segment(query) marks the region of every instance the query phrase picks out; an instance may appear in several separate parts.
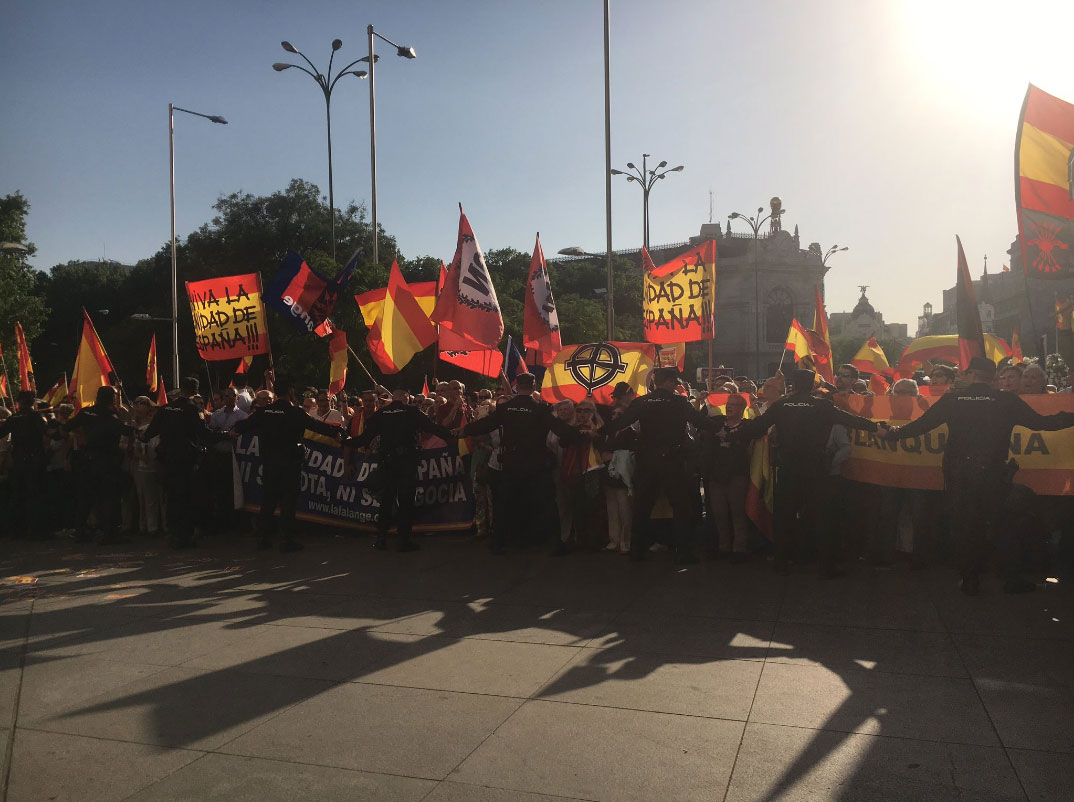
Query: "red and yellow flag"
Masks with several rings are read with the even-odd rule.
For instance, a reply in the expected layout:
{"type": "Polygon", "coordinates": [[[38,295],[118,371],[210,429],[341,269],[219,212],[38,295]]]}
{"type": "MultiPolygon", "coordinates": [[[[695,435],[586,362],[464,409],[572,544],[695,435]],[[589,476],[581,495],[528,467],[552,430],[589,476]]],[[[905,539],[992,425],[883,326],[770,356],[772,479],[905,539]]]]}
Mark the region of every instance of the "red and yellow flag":
{"type": "Polygon", "coordinates": [[[18,352],[18,363],[20,390],[24,391],[28,390],[36,393],[36,385],[32,363],[27,342],[20,322],[15,323],[15,334],[18,352]]]}
{"type": "Polygon", "coordinates": [[[346,334],[343,330],[335,329],[332,334],[329,342],[330,364],[330,375],[329,392],[334,395],[342,391],[346,381],[348,362],[348,350],[346,334]]]}
{"type": "Polygon", "coordinates": [[[1011,354],[1011,358],[1012,364],[1019,364],[1024,362],[1024,358],[1017,327],[1012,329],[1011,354]]]}
{"type": "Polygon", "coordinates": [[[372,357],[383,373],[398,373],[412,358],[437,340],[437,329],[404,280],[397,261],[393,261],[381,313],[366,337],[372,357]]]}
{"type": "Polygon", "coordinates": [[[794,352],[795,361],[799,361],[805,357],[811,357],[812,353],[809,336],[797,319],[792,319],[785,345],[785,349],[794,352]]]}
{"type": "Polygon", "coordinates": [[[963,247],[960,239],[956,234],[957,250],[956,318],[959,348],[959,357],[958,362],[962,370],[968,369],[971,358],[986,356],[983,330],[974,289],[963,247]]]}
{"type": "Polygon", "coordinates": [[[146,385],[150,393],[155,393],[158,389],[158,384],[159,380],[158,369],[156,339],[155,333],[152,336],[148,354],[146,372],[146,385]]]}
{"type": "Polygon", "coordinates": [[[53,409],[65,401],[68,395],[67,376],[65,373],[45,394],[44,399],[53,409]]]}
{"type": "Polygon", "coordinates": [[[1015,189],[1021,252],[1025,274],[1032,277],[1061,279],[1074,276],[1074,140],[1074,105],[1044,92],[1033,85],[1029,85],[1022,108],[1017,132],[1015,189]]]}
{"type": "MultiPolygon", "coordinates": [[[[905,349],[898,364],[897,373],[900,377],[911,377],[917,368],[938,360],[957,365],[960,359],[959,335],[935,335],[914,339],[905,349]]],[[[1007,357],[1011,355],[1011,349],[1003,339],[987,332],[984,336],[985,356],[997,364],[1007,357]]]]}
{"type": "Polygon", "coordinates": [[[827,317],[819,286],[815,285],[815,317],[813,331],[816,336],[813,348],[813,356],[817,374],[831,385],[835,383],[832,361],[832,354],[827,317]]]}
{"type": "Polygon", "coordinates": [[[646,393],[648,376],[656,361],[656,345],[649,343],[602,342],[566,346],[559,351],[547,369],[541,393],[544,400],[551,402],[567,399],[577,402],[590,397],[600,404],[612,404],[611,393],[618,382],[626,382],[638,395],[646,393]]]}
{"type": "Polygon", "coordinates": [[[191,306],[197,349],[204,360],[224,360],[269,352],[269,341],[259,272],[185,283],[191,306]]]}
{"type": "Polygon", "coordinates": [[[83,308],[83,331],[69,388],[71,400],[77,410],[84,406],[95,403],[97,389],[103,386],[111,386],[111,377],[114,371],[112,364],[87,312],[83,308]]]}
{"type": "Polygon", "coordinates": [[[885,354],[878,344],[875,336],[871,336],[868,340],[859,350],[851,360],[851,364],[860,370],[869,373],[890,376],[892,372],[885,354]]]}
{"type": "Polygon", "coordinates": [[[716,242],[712,240],[691,249],[662,265],[654,266],[647,251],[642,248],[643,268],[643,324],[646,341],[664,344],[712,339],[714,332],[714,316],[716,293],[716,242]]]}

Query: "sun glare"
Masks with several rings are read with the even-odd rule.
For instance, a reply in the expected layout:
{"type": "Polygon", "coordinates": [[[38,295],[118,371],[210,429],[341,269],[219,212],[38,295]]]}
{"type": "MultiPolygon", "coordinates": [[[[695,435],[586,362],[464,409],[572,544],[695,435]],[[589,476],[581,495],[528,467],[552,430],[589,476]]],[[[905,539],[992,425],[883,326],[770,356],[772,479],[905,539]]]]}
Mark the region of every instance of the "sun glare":
{"type": "Polygon", "coordinates": [[[904,0],[891,6],[899,16],[910,69],[916,72],[915,78],[930,94],[947,99],[969,112],[992,118],[999,110],[1007,115],[1001,118],[1009,125],[1009,99],[1012,94],[1021,96],[1030,82],[1053,94],[1070,97],[1074,88],[1074,73],[1070,61],[1069,33],[1074,23],[1074,4],[1068,0],[1024,0],[1018,3],[957,2],[953,0],[904,0]]]}

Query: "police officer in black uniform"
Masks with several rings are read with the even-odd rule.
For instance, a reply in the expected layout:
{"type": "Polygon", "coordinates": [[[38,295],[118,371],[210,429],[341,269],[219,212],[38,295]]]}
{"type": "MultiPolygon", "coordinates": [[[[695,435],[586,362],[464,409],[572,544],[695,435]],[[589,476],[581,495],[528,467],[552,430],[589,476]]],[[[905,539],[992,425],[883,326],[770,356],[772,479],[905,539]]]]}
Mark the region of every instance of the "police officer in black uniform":
{"type": "Polygon", "coordinates": [[[386,550],[388,532],[394,516],[398,537],[397,549],[400,553],[419,549],[419,545],[411,540],[411,536],[419,455],[419,433],[429,433],[450,441],[454,436],[452,432],[409,404],[409,393],[403,387],[393,391],[391,403],[375,412],[367,421],[361,434],[344,442],[346,449],[366,447],[377,439],[378,492],[379,512],[374,549],[386,550]],[[399,510],[393,517],[393,511],[397,504],[399,510]]]}
{"type": "Polygon", "coordinates": [[[304,546],[296,538],[295,517],[305,451],[302,443],[304,433],[307,429],[339,439],[344,435],[341,427],[317,421],[296,405],[293,382],[290,377],[280,376],[273,382],[277,399],[267,406],[257,409],[249,418],[237,422],[232,430],[236,435],[257,431],[262,459],[262,501],[258,520],[259,548],[271,548],[275,527],[274,514],[278,506],[283,534],[280,550],[284,552],[300,550],[304,546]]]}
{"type": "Polygon", "coordinates": [[[32,391],[26,390],[19,393],[17,399],[17,412],[0,423],[0,439],[11,433],[12,466],[8,486],[10,497],[10,518],[8,522],[16,536],[29,536],[36,539],[47,535],[43,527],[41,497],[46,456],[45,445],[47,426],[43,417],[35,408],[35,397],[32,391]]]}
{"type": "Polygon", "coordinates": [[[555,554],[563,553],[565,549],[553,520],[555,491],[552,479],[552,456],[547,447],[547,435],[552,431],[565,443],[573,443],[580,437],[576,430],[556,417],[549,405],[533,398],[535,379],[531,373],[516,375],[515,396],[507,401],[501,402],[491,414],[465,425],[463,435],[476,436],[500,429],[501,459],[501,476],[494,492],[495,516],[490,550],[495,554],[502,554],[509,534],[517,543],[537,543],[544,539],[554,542],[555,554]]]}
{"type": "Polygon", "coordinates": [[[79,433],[79,446],[75,455],[75,471],[77,478],[77,542],[88,542],[91,538],[87,528],[89,515],[95,510],[101,534],[98,542],[103,545],[126,542],[118,533],[121,473],[123,453],[120,448],[120,439],[124,436],[133,436],[133,430],[118,419],[116,407],[116,391],[112,386],[98,388],[94,405],[84,407],[66,423],[65,430],[79,433]]]}
{"type": "Polygon", "coordinates": [[[1074,426],[1074,412],[1061,412],[1051,415],[1040,415],[1018,395],[994,389],[995,364],[985,357],[973,357],[965,374],[966,386],[949,391],[933,404],[920,418],[905,425],[884,430],[886,439],[897,440],[920,435],[942,424],[949,426],[943,463],[945,484],[960,560],[963,592],[970,596],[980,593],[980,575],[986,560],[989,539],[995,539],[1004,575],[1004,590],[1009,593],[1032,592],[1036,585],[1018,575],[1016,545],[999,524],[1017,463],[1008,466],[1011,432],[1016,425],[1039,431],[1052,431],[1074,426]]]}
{"type": "Polygon", "coordinates": [[[179,381],[178,396],[159,409],[145,432],[145,439],[160,438],[156,453],[163,467],[163,480],[166,503],[167,526],[170,546],[177,549],[192,547],[195,543],[195,527],[199,522],[195,510],[201,507],[203,499],[195,490],[195,478],[205,450],[206,427],[192,398],[199,390],[199,380],[194,377],[184,377],[179,381]]]}
{"type": "Polygon", "coordinates": [[[797,369],[791,375],[791,393],[773,402],[759,417],[745,422],[729,436],[732,442],[761,437],[774,425],[778,442],[776,451],[777,471],[774,505],[775,572],[785,575],[789,572],[789,562],[800,515],[803,528],[818,535],[822,577],[835,576],[836,539],[834,531],[820,527],[820,505],[828,472],[826,462],[826,447],[832,426],[837,424],[873,432],[878,430],[878,423],[835,407],[831,400],[812,397],[816,376],[813,370],[797,369]]]}
{"type": "Polygon", "coordinates": [[[635,399],[623,414],[604,426],[600,433],[611,434],[635,423],[640,424],[637,440],[634,486],[634,515],[631,559],[643,560],[650,545],[652,509],[662,491],[673,509],[675,532],[675,562],[681,564],[695,563],[698,559],[693,546],[692,530],[697,511],[696,490],[698,486],[692,465],[688,423],[703,431],[713,431],[723,426],[724,416],[711,416],[693,407],[687,397],[675,393],[679,378],[676,368],[659,368],[654,373],[654,391],[635,399]]]}

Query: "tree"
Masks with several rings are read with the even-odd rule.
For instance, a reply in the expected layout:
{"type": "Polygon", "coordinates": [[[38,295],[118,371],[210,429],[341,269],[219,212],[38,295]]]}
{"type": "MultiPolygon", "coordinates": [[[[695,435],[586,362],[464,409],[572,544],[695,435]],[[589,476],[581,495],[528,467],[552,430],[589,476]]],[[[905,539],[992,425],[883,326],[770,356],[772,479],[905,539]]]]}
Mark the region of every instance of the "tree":
{"type": "Polygon", "coordinates": [[[16,246],[24,246],[25,250],[9,247],[0,252],[0,345],[9,356],[14,353],[14,329],[16,322],[20,322],[29,341],[37,337],[48,316],[48,308],[41,296],[36,279],[36,273],[26,260],[36,252],[35,246],[26,240],[26,220],[30,206],[29,202],[19,191],[0,198],[0,241],[16,246]]]}

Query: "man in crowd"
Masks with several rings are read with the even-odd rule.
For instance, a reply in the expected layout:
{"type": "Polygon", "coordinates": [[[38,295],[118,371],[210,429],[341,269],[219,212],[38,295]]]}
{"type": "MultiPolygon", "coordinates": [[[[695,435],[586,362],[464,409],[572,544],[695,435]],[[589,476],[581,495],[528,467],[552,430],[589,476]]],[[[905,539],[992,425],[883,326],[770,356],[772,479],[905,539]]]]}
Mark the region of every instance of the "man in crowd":
{"type": "Polygon", "coordinates": [[[145,440],[160,436],[157,454],[164,468],[163,480],[166,502],[166,514],[170,545],[175,549],[190,548],[195,544],[195,527],[202,523],[195,511],[199,501],[195,486],[195,476],[202,459],[206,429],[197,403],[194,399],[198,395],[199,381],[194,376],[180,379],[178,396],[159,410],[145,432],[145,440]]]}
{"type": "Polygon", "coordinates": [[[554,432],[565,443],[574,442],[578,436],[574,428],[554,416],[549,406],[533,398],[535,380],[533,374],[523,373],[516,377],[515,396],[497,405],[496,410],[486,417],[467,424],[463,431],[465,436],[476,436],[500,429],[501,471],[494,496],[495,520],[490,550],[495,554],[503,553],[508,533],[523,543],[554,538],[556,552],[562,549],[556,526],[549,513],[554,507],[554,490],[552,485],[550,455],[546,443],[549,432],[554,432]]]}
{"type": "Polygon", "coordinates": [[[238,422],[247,418],[249,414],[238,407],[239,393],[234,386],[222,390],[222,406],[213,412],[209,422],[212,444],[206,455],[204,484],[208,502],[212,505],[206,518],[210,524],[222,527],[225,531],[235,524],[234,495],[234,486],[232,472],[232,443],[228,435],[238,422]]]}
{"type": "Polygon", "coordinates": [[[295,390],[290,377],[280,376],[274,382],[276,400],[267,406],[258,408],[246,419],[236,423],[233,430],[237,435],[256,431],[260,438],[260,451],[262,458],[262,498],[258,522],[259,548],[266,549],[272,546],[275,528],[274,516],[276,509],[280,509],[280,524],[284,534],[280,547],[283,552],[300,550],[303,546],[297,539],[295,519],[304,456],[303,435],[307,429],[339,439],[344,434],[341,427],[317,421],[295,405],[295,390]]]}
{"type": "MultiPolygon", "coordinates": [[[[779,445],[777,452],[778,471],[775,492],[774,528],[775,550],[774,570],[779,574],[788,575],[792,549],[802,537],[798,532],[799,515],[807,533],[820,535],[821,571],[829,575],[834,569],[835,545],[827,527],[819,527],[819,503],[823,496],[826,474],[825,453],[832,425],[837,424],[873,432],[878,428],[875,422],[837,408],[830,400],[812,397],[816,376],[813,370],[797,369],[791,376],[791,393],[768,406],[759,417],[745,422],[729,436],[733,441],[761,437],[774,425],[779,445]]],[[[853,375],[841,365],[840,374],[853,375]]]]}
{"type": "Polygon", "coordinates": [[[8,522],[17,536],[39,537],[44,534],[42,515],[38,515],[43,494],[44,472],[46,459],[45,442],[47,426],[44,418],[35,408],[33,391],[19,391],[17,398],[17,410],[12,416],[0,422],[0,440],[11,433],[11,451],[12,461],[9,485],[10,508],[11,516],[8,522]]]}
{"type": "Polygon", "coordinates": [[[638,397],[623,414],[604,426],[601,433],[608,435],[639,422],[634,483],[634,517],[631,548],[631,559],[642,560],[651,544],[651,512],[661,492],[672,506],[675,530],[676,562],[682,564],[698,562],[693,545],[692,530],[698,505],[694,495],[698,484],[692,473],[693,467],[689,458],[690,444],[687,423],[702,431],[719,429],[724,424],[724,416],[711,416],[692,407],[688,399],[676,392],[679,382],[678,369],[668,367],[654,370],[654,390],[647,395],[638,397]]]}
{"type": "Polygon", "coordinates": [[[1013,545],[999,522],[1017,464],[1008,463],[1011,432],[1016,425],[1039,431],[1054,431],[1074,425],[1074,412],[1060,412],[1053,415],[1041,415],[1015,394],[994,389],[995,365],[985,357],[973,357],[965,374],[968,386],[946,393],[919,418],[903,426],[883,429],[885,439],[894,440],[917,436],[943,424],[949,426],[943,465],[945,483],[960,556],[963,593],[976,596],[980,591],[980,576],[986,561],[989,538],[1002,538],[998,545],[1005,593],[1032,592],[1036,586],[1018,575],[1018,562],[1013,545]]]}
{"type": "Polygon", "coordinates": [[[379,443],[377,453],[379,512],[374,549],[381,550],[387,549],[387,536],[394,517],[398,537],[397,550],[401,552],[415,551],[420,547],[411,538],[415,495],[419,457],[419,433],[433,434],[445,440],[454,438],[451,431],[433,421],[416,407],[409,405],[409,392],[401,387],[394,390],[392,402],[371,416],[360,435],[347,441],[347,447],[365,448],[376,438],[379,443]],[[393,509],[397,504],[399,511],[393,517],[393,509]]]}
{"type": "Polygon", "coordinates": [[[952,367],[942,364],[933,364],[928,371],[930,395],[934,397],[938,397],[950,391],[954,388],[954,384],[956,377],[956,372],[952,367]]]}
{"type": "Polygon", "coordinates": [[[94,511],[101,534],[98,542],[103,545],[123,542],[117,531],[119,520],[120,486],[123,453],[120,448],[120,437],[133,435],[133,431],[118,419],[116,407],[117,394],[113,386],[98,387],[94,405],[83,407],[65,426],[66,432],[77,432],[79,447],[76,452],[75,467],[77,487],[76,542],[88,542],[91,538],[88,528],[89,515],[94,511]]]}

